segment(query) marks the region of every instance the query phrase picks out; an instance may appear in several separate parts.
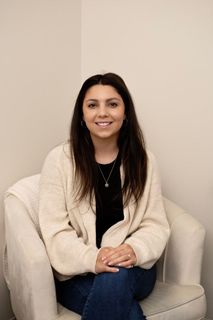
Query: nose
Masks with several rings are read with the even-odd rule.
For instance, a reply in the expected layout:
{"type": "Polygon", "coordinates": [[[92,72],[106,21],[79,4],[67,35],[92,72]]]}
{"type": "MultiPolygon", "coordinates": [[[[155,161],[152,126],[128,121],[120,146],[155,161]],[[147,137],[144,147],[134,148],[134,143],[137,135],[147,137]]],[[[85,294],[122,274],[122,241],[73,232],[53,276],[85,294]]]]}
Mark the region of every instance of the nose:
{"type": "Polygon", "coordinates": [[[106,108],[105,104],[100,104],[99,107],[98,112],[98,116],[101,117],[107,117],[108,116],[107,107],[106,108]]]}

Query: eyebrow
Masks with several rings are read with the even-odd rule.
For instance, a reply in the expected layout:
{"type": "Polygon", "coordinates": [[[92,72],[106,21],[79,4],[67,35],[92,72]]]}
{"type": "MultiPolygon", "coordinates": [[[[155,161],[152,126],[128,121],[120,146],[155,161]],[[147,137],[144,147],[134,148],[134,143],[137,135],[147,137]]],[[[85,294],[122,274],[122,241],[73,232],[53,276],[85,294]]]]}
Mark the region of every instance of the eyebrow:
{"type": "MultiPolygon", "coordinates": [[[[121,99],[116,97],[111,97],[113,98],[106,99],[106,102],[109,102],[113,100],[121,101],[121,99]]],[[[96,102],[100,100],[99,99],[95,99],[91,98],[86,100],[88,102],[92,101],[96,102]]]]}

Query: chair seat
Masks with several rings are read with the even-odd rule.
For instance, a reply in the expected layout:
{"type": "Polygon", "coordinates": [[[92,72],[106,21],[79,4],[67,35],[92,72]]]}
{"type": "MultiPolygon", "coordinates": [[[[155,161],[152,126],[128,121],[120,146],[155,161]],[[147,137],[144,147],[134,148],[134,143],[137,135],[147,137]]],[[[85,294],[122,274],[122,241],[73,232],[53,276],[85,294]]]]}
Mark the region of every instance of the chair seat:
{"type": "Polygon", "coordinates": [[[180,285],[168,283],[164,283],[157,281],[156,285],[153,291],[149,297],[140,303],[144,312],[147,316],[147,319],[158,320],[190,320],[195,319],[199,320],[204,318],[206,309],[205,306],[205,296],[203,287],[199,285],[180,285]]]}
{"type": "MultiPolygon", "coordinates": [[[[205,313],[205,298],[204,289],[199,285],[179,285],[161,282],[157,281],[154,289],[150,296],[146,299],[141,302],[142,307],[145,315],[147,315],[147,320],[181,320],[204,319],[205,313]]],[[[59,311],[59,315],[58,319],[63,320],[80,320],[80,316],[75,313],[70,311],[58,304],[59,311]]]]}

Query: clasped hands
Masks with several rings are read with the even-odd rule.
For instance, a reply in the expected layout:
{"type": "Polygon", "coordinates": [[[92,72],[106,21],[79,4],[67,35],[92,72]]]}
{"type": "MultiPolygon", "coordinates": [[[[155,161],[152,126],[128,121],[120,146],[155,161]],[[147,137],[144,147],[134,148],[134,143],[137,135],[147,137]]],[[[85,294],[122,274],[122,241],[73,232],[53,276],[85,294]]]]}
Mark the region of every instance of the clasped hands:
{"type": "Polygon", "coordinates": [[[121,244],[121,245],[115,248],[111,247],[104,247],[100,249],[97,257],[95,269],[96,273],[107,272],[115,272],[119,271],[118,267],[130,268],[134,266],[136,262],[136,256],[134,251],[132,247],[128,244],[121,244]]]}

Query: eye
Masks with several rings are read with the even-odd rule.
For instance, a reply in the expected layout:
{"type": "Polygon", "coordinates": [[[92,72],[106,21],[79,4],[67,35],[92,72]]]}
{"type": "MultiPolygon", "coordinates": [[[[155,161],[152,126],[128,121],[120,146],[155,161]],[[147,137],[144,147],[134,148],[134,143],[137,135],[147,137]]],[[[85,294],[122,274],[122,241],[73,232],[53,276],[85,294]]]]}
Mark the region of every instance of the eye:
{"type": "Polygon", "coordinates": [[[115,108],[119,105],[118,104],[117,102],[110,102],[110,107],[115,108]]]}
{"type": "Polygon", "coordinates": [[[88,106],[89,108],[94,109],[96,106],[96,104],[94,103],[89,103],[88,106]]]}

